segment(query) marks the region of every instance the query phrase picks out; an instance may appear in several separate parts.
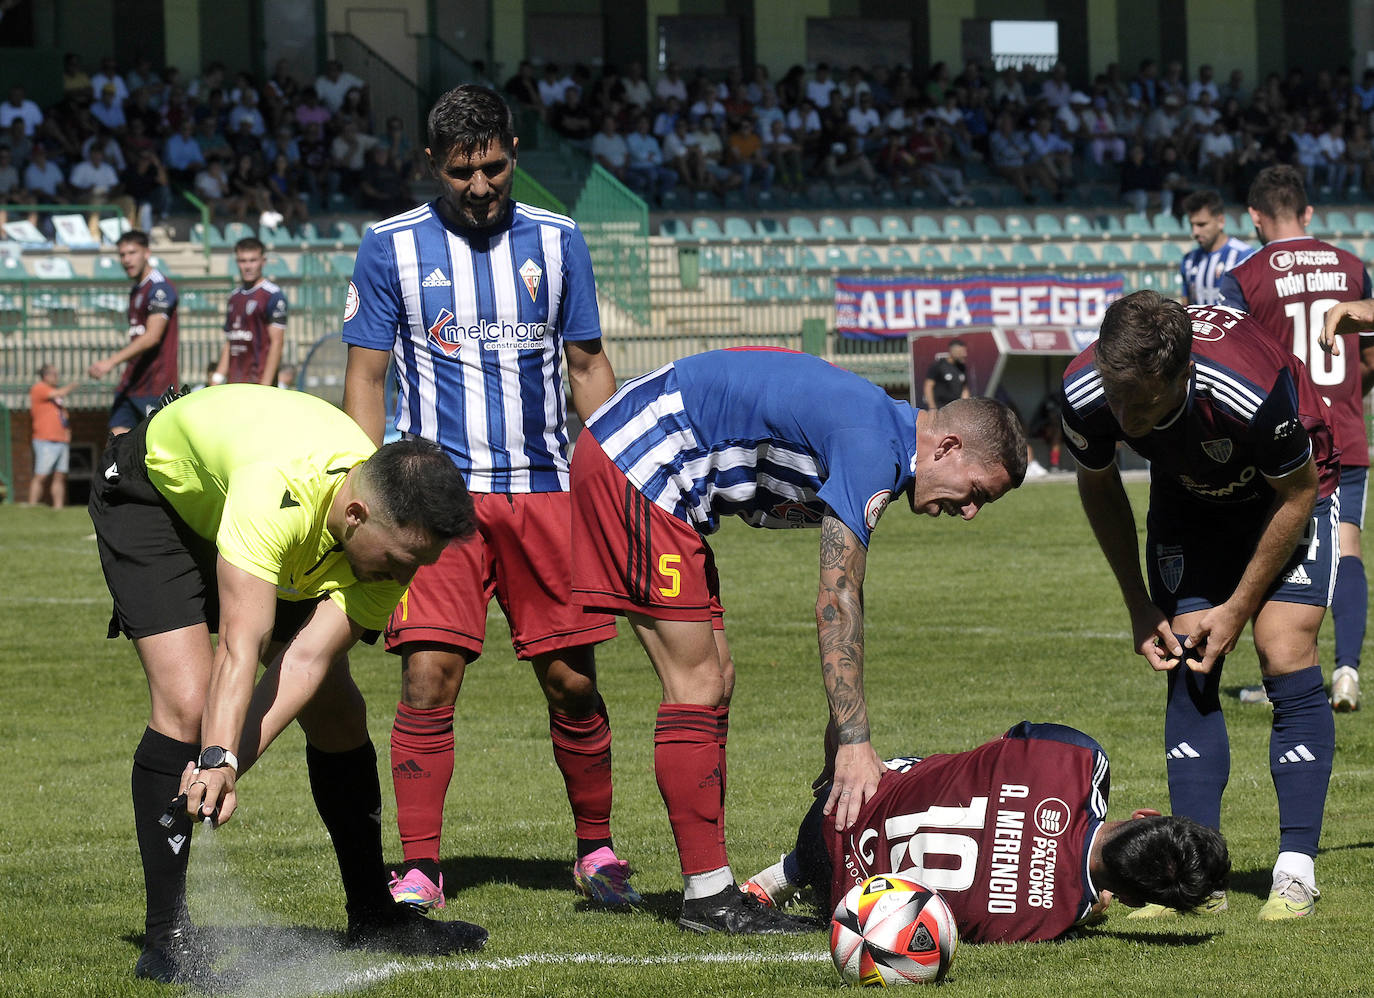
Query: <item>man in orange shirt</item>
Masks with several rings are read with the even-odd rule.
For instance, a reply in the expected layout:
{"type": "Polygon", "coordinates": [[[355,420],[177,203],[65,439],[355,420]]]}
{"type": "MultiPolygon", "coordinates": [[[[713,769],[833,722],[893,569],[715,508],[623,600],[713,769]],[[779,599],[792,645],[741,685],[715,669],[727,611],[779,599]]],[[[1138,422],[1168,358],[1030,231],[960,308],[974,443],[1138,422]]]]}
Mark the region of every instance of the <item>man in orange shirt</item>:
{"type": "Polygon", "coordinates": [[[33,476],[30,483],[29,504],[36,505],[40,502],[46,481],[51,480],[52,508],[59,509],[65,505],[66,477],[69,467],[69,445],[71,437],[63,398],[79,385],[78,381],[59,387],[59,373],[56,367],[45,363],[38,371],[39,381],[30,388],[33,450],[33,476]]]}

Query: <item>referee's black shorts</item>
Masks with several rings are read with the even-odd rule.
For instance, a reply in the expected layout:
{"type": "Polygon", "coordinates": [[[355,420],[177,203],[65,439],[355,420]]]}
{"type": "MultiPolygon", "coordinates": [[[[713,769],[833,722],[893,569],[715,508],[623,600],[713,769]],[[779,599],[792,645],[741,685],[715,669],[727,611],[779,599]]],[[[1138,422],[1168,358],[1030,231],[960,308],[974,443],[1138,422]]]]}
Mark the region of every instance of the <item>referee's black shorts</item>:
{"type": "MultiPolygon", "coordinates": [[[[217,550],[213,541],[196,535],[148,480],[146,465],[148,419],[130,431],[111,440],[98,467],[88,505],[95,531],[101,565],[114,604],[107,637],[141,638],[203,623],[212,634],[218,631],[220,613],[216,571],[217,550]]],[[[277,600],[272,640],[287,642],[305,622],[321,598],[297,601],[277,600]]],[[[363,639],[373,643],[380,632],[368,631],[363,639]]]]}

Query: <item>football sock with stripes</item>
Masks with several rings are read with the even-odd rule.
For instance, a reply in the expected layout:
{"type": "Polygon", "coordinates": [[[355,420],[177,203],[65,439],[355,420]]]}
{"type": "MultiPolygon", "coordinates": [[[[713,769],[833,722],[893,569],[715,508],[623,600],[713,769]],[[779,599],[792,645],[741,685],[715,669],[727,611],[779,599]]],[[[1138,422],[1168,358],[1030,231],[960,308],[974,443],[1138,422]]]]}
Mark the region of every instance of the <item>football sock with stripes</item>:
{"type": "Polygon", "coordinates": [[[1166,764],[1172,814],[1190,818],[1213,829],[1219,829],[1222,794],[1229,780],[1230,760],[1229,743],[1219,698],[1219,685],[1225,656],[1218,659],[1209,673],[1194,672],[1182,662],[1168,673],[1168,697],[1165,719],[1166,764]]]}
{"type": "Polygon", "coordinates": [[[550,710],[549,715],[550,734],[555,762],[562,775],[573,816],[579,858],[601,847],[611,846],[610,820],[612,805],[612,735],[604,702],[598,695],[596,710],[590,717],[575,718],[550,710]]]}
{"type": "Polygon", "coordinates": [[[389,908],[394,903],[387,888],[381,841],[381,794],[374,749],[369,739],[357,748],[341,752],[325,752],[307,743],[306,756],[311,790],[318,810],[332,841],[338,862],[346,900],[346,909],[350,918],[389,908]]]}
{"type": "Polygon", "coordinates": [[[1361,558],[1351,555],[1344,555],[1339,559],[1331,609],[1334,626],[1335,646],[1335,666],[1359,667],[1362,646],[1366,629],[1368,594],[1368,584],[1361,558]]]}
{"type": "Polygon", "coordinates": [[[716,871],[728,865],[724,845],[724,819],[721,790],[719,725],[716,706],[664,703],[659,705],[654,738],[654,762],[656,779],[667,810],[685,876],[716,871]]]}
{"type": "Polygon", "coordinates": [[[423,709],[398,702],[391,737],[391,760],[394,790],[397,803],[397,823],[407,867],[418,865],[411,861],[428,860],[437,871],[445,797],[454,771],[453,705],[423,709]]]}
{"type": "Polygon", "coordinates": [[[170,929],[186,921],[185,893],[186,873],[189,861],[193,823],[182,807],[170,826],[165,828],[160,821],[169,804],[178,795],[181,776],[187,763],[197,760],[200,750],[199,744],[181,742],[147,727],[134,754],[131,781],[134,817],[145,882],[146,909],[145,928],[147,945],[156,946],[170,929]]]}
{"type": "Polygon", "coordinates": [[[1264,686],[1273,705],[1273,723],[1270,741],[1270,769],[1277,795],[1280,831],[1279,850],[1316,856],[1334,753],[1335,729],[1332,713],[1325,695],[1321,670],[1317,665],[1296,672],[1264,679],[1264,686]]]}

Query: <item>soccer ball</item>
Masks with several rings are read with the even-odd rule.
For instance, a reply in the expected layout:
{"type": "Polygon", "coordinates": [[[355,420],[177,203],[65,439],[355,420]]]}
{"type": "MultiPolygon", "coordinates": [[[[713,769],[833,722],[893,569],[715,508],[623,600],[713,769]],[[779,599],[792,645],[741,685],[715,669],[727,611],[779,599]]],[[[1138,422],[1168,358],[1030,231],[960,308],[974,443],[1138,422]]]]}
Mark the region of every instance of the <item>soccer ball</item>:
{"type": "Polygon", "coordinates": [[[836,908],[831,923],[831,952],[834,963],[845,983],[852,986],[894,986],[903,984],[939,982],[948,974],[958,943],[956,923],[947,902],[933,889],[912,878],[893,875],[875,875],[852,888],[836,908]]]}

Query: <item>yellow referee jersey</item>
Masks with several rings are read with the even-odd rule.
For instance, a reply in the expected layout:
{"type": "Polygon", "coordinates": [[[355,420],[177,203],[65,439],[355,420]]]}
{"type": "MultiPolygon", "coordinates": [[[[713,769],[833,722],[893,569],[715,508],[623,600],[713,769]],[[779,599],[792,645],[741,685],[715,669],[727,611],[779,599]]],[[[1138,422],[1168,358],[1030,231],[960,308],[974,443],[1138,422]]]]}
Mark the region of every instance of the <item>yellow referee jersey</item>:
{"type": "Polygon", "coordinates": [[[236,384],[206,388],[174,401],[151,418],[147,431],[147,468],[149,479],[185,523],[199,535],[214,541],[220,555],[232,565],[276,586],[279,597],[298,601],[328,594],[352,619],[367,629],[382,629],[406,588],[393,582],[358,582],[325,519],[347,472],[377,449],[353,420],[333,405],[309,395],[258,385],[236,384]]]}

